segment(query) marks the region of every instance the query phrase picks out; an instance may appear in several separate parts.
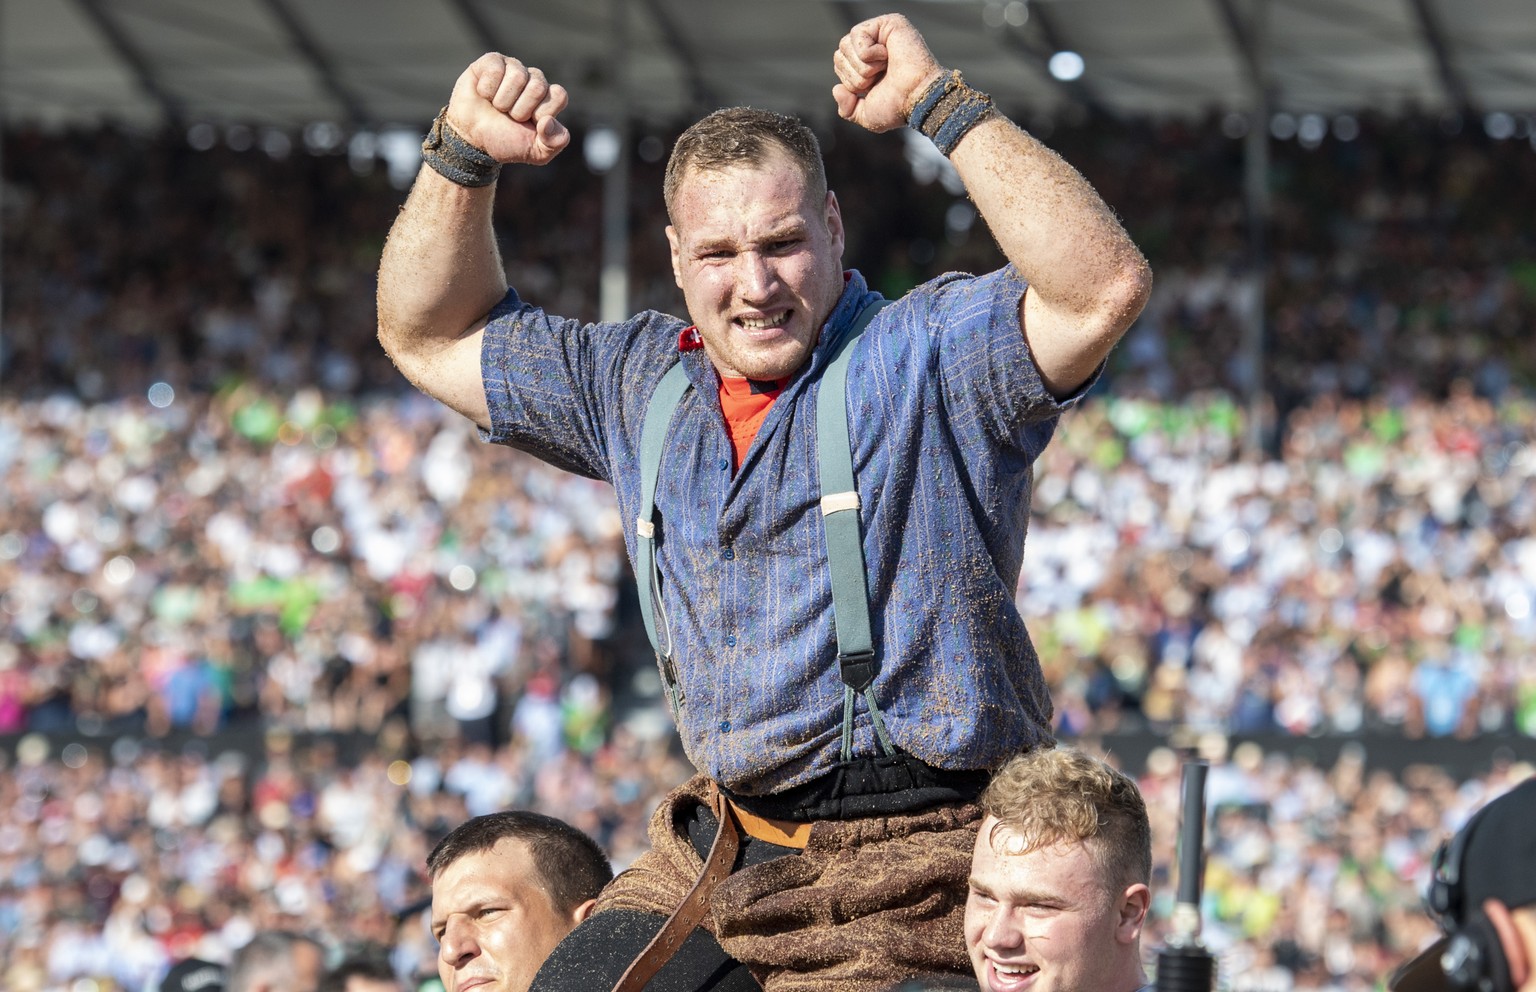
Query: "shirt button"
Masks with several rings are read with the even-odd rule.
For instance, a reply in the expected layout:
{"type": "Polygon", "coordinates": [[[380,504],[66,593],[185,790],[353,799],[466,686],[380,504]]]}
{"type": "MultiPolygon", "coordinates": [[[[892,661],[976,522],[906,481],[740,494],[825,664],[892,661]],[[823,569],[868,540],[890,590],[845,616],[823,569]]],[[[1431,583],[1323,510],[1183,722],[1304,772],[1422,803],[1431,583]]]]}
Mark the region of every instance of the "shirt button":
{"type": "Polygon", "coordinates": [[[719,725],[720,732],[727,733],[731,731],[731,725],[730,721],[722,721],[719,725]]]}
{"type": "Polygon", "coordinates": [[[727,635],[725,639],[727,646],[735,647],[737,640],[734,635],[727,635]]]}
{"type": "Polygon", "coordinates": [[[733,548],[728,547],[722,550],[722,557],[726,560],[731,560],[735,557],[733,548]]]}
{"type": "Polygon", "coordinates": [[[730,462],[724,458],[718,459],[718,468],[722,471],[727,471],[730,466],[730,462]]]}

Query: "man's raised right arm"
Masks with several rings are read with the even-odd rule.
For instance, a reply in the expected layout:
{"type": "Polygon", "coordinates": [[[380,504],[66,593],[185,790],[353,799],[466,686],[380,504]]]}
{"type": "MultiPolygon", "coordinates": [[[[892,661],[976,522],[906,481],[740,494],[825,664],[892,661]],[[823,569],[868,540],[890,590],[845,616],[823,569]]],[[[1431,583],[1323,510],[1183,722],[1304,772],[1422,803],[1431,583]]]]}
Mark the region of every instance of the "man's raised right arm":
{"type": "MultiPolygon", "coordinates": [[[[491,228],[495,185],[465,186],[424,163],[386,242],[380,265],[377,299],[379,341],[401,372],[417,387],[486,429],[491,426],[480,366],[480,346],[488,313],[507,291],[506,277],[491,228]]],[[[489,54],[480,57],[458,78],[444,120],[464,141],[499,163],[546,164],[570,143],[570,134],[556,117],[568,103],[565,88],[548,83],[542,72],[505,55],[489,54]]]]}

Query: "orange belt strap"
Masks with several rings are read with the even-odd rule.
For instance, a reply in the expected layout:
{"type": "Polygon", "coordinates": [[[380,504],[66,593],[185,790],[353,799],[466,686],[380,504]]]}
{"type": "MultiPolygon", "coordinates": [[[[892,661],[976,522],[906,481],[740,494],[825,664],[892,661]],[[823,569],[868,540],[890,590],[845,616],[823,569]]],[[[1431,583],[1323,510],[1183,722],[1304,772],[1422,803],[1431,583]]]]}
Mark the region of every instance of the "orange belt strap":
{"type": "Polygon", "coordinates": [[[760,817],[744,809],[727,798],[743,833],[755,839],[784,847],[803,849],[808,845],[812,824],[760,817]]]}

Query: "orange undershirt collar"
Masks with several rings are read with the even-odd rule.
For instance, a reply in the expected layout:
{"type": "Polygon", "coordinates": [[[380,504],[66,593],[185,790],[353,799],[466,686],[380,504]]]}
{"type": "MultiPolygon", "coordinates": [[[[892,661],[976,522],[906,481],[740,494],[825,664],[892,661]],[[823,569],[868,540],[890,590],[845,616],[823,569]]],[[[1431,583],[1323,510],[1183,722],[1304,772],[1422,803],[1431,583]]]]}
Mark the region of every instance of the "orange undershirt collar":
{"type": "Polygon", "coordinates": [[[719,396],[722,412],[727,424],[735,454],[735,469],[743,464],[750,447],[773,404],[787,383],[788,379],[764,381],[739,377],[721,376],[719,396]]]}
{"type": "MultiPolygon", "coordinates": [[[[766,381],[737,377],[721,376],[719,396],[722,411],[728,427],[735,455],[735,469],[739,469],[772,405],[787,383],[788,379],[766,381]]],[[[680,353],[702,348],[702,341],[696,326],[689,326],[680,332],[677,345],[680,353]]]]}

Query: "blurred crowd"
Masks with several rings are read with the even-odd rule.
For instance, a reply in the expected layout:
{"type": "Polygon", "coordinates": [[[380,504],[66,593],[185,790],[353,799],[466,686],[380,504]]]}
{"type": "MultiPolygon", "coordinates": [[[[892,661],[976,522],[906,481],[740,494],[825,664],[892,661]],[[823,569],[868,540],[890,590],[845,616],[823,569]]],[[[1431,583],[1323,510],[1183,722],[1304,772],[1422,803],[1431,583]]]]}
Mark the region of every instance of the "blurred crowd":
{"type": "Polygon", "coordinates": [[[1293,411],[1277,457],[1254,460],[1242,456],[1241,413],[1225,396],[1212,395],[1178,405],[1112,397],[1074,413],[1037,467],[1036,509],[1018,598],[1047,668],[1060,729],[1073,733],[1186,726],[1239,733],[1349,734],[1370,730],[1436,737],[1536,731],[1536,543],[1531,536],[1536,519],[1536,405],[1529,396],[1505,395],[1498,403],[1458,384],[1443,401],[1416,395],[1358,400],[1325,393],[1293,411]]]}
{"type": "MultiPolygon", "coordinates": [[[[412,980],[431,974],[432,942],[415,917],[426,849],[464,816],[520,804],[566,818],[599,838],[621,867],[644,846],[643,825],[658,794],[686,777],[629,602],[633,589],[610,490],[477,440],[470,426],[413,393],[374,344],[373,269],[402,188],[372,154],[317,154],[271,142],[201,142],[107,130],[5,133],[0,365],[0,735],[24,735],[0,782],[0,984],[17,992],[135,992],[188,953],[218,961],[259,928],[316,929],[337,949],[383,945],[412,980]],[[253,727],[265,735],[258,750],[226,750],[219,732],[253,727]]],[[[1018,599],[1039,648],[1064,736],[1140,730],[1453,737],[1536,732],[1536,621],[1535,350],[1536,232],[1536,155],[1527,141],[1492,141],[1475,121],[1337,121],[1319,142],[1277,142],[1265,282],[1256,281],[1242,194],[1241,121],[1214,119],[1194,124],[1031,124],[1091,178],[1148,253],[1158,277],[1153,303],[1111,362],[1103,389],[1067,418],[1037,470],[1035,512],[1018,599]],[[1257,306],[1269,318],[1260,363],[1241,349],[1257,306]]],[[[1504,762],[1464,784],[1424,767],[1399,778],[1367,771],[1356,754],[1326,769],[1244,746],[1217,765],[1208,917],[1234,990],[1365,989],[1428,934],[1416,908],[1428,850],[1477,803],[1530,770],[1504,762]]],[[[885,136],[827,134],[828,171],[850,229],[849,261],[893,295],[942,270],[998,265],[997,250],[939,164],[885,136]]],[[[514,286],[557,313],[596,316],[602,185],[572,152],[554,169],[508,171],[498,190],[498,229],[514,286]]],[[[635,145],[630,294],[635,306],[680,307],[661,243],[660,170],[669,135],[645,134],[635,145]]],[[[1164,750],[1142,768],[1164,882],[1173,859],[1178,763],[1164,750]]]]}
{"type": "Polygon", "coordinates": [[[189,957],[221,963],[259,931],[287,929],[317,935],[337,958],[383,951],[412,991],[436,977],[436,947],[421,911],[430,894],[425,875],[425,857],[441,837],[468,817],[509,807],[536,808],[583,828],[623,865],[645,848],[644,826],[656,797],[689,774],[665,739],[645,740],[620,727],[588,755],[572,749],[540,758],[524,740],[499,747],[450,739],[427,752],[409,749],[405,734],[388,729],[348,753],[332,735],[296,735],[273,729],[255,754],[213,749],[203,738],[179,749],[123,736],[108,746],[69,744],[55,752],[39,734],[22,738],[14,762],[0,774],[0,987],[12,992],[138,992],[156,982],[170,964],[189,957]]]}
{"type": "MultiPolygon", "coordinates": [[[[122,738],[109,747],[72,744],[53,754],[41,737],[26,738],[0,780],[0,983],[9,992],[138,992],[155,982],[171,963],[189,957],[221,962],[259,930],[288,929],[315,934],[336,958],[383,950],[410,990],[434,989],[436,950],[423,916],[425,854],[466,816],[512,805],[543,810],[589,830],[623,867],[644,848],[643,826],[656,797],[688,772],[663,739],[647,741],[621,727],[590,756],[569,750],[540,764],[521,741],[498,747],[451,743],[411,758],[396,734],[349,756],[327,738],[271,733],[257,756],[215,751],[198,741],[176,749],[122,738]]],[[[1206,791],[1210,820],[1202,941],[1217,955],[1220,987],[1238,992],[1365,992],[1433,936],[1420,902],[1433,847],[1482,803],[1533,773],[1531,766],[1495,758],[1484,773],[1459,782],[1438,766],[1413,765],[1401,776],[1369,769],[1363,749],[1348,749],[1329,767],[1240,743],[1230,754],[1208,739],[1201,751],[1213,765],[1206,791]]],[[[1181,762],[1174,750],[1158,747],[1133,773],[1147,798],[1154,842],[1154,907],[1144,950],[1151,965],[1166,939],[1175,893],[1181,762]]]]}
{"type": "Polygon", "coordinates": [[[1501,139],[1507,118],[1396,118],[1275,115],[1270,134],[1290,137],[1270,143],[1269,219],[1257,240],[1245,206],[1243,145],[1249,122],[1236,114],[1206,121],[1055,129],[1047,139],[1085,172],[1119,213],[1153,265],[1157,283],[1152,302],[1122,347],[1115,391],[1123,395],[1138,385],[1147,395],[1176,400],[1212,387],[1247,396],[1258,381],[1269,404],[1272,448],[1292,409],[1330,391],[1354,398],[1424,395],[1440,400],[1460,380],[1489,396],[1536,385],[1536,343],[1527,331],[1536,317],[1536,230],[1520,219],[1536,209],[1536,132],[1524,117],[1501,139]],[[1264,343],[1255,362],[1244,343],[1257,307],[1263,306],[1264,343]],[[1253,278],[1255,258],[1263,258],[1263,281],[1253,278]]]}
{"type": "MultiPolygon", "coordinates": [[[[1440,934],[1424,913],[1422,898],[1434,848],[1478,807],[1534,773],[1529,765],[1495,758],[1486,772],[1460,781],[1436,765],[1411,765],[1399,776],[1369,767],[1364,750],[1346,747],[1331,767],[1265,752],[1247,742],[1226,753],[1218,746],[1205,753],[1213,762],[1207,787],[1209,822],[1202,908],[1202,940],[1217,956],[1218,987],[1238,992],[1350,992],[1380,989],[1388,972],[1440,934]]],[[[1181,764],[1170,750],[1151,753],[1138,781],[1147,799],[1154,843],[1154,921],[1143,947],[1155,953],[1168,934],[1175,889],[1166,879],[1175,861],[1181,764]]]]}
{"type": "MultiPolygon", "coordinates": [[[[309,388],[285,398],[240,387],[213,396],[87,404],[71,398],[0,402],[0,672],[0,732],[199,733],[258,720],[300,731],[374,732],[397,718],[421,741],[453,736],[497,746],[515,732],[545,755],[570,744],[590,753],[614,715],[646,720],[647,733],[668,733],[630,604],[634,594],[610,489],[477,441],[467,423],[410,394],[331,402],[309,388]]],[[[1218,393],[1176,404],[1112,395],[1074,412],[1037,468],[1036,511],[1018,595],[1045,667],[1064,734],[1193,727],[1245,734],[1399,731],[1413,737],[1536,731],[1536,454],[1536,403],[1456,388],[1448,399],[1320,396],[1293,412],[1278,456],[1254,460],[1243,455],[1241,410],[1218,393]]]]}
{"type": "Polygon", "coordinates": [[[611,489],[478,442],[469,424],[411,396],[332,404],[310,389],[282,398],[238,388],[211,396],[168,398],[162,409],[146,399],[89,405],[61,396],[38,402],[0,400],[0,477],[8,494],[0,515],[0,731],[162,734],[256,720],[296,730],[377,732],[389,719],[403,719],[418,736],[501,743],[511,722],[547,753],[569,736],[590,750],[601,735],[612,662],[604,646],[614,630],[621,577],[627,573],[611,489]]]}
{"type": "MultiPolygon", "coordinates": [[[[4,198],[4,332],[0,336],[0,476],[12,498],[0,507],[0,731],[206,729],[246,716],[314,730],[371,730],[398,714],[424,739],[455,731],[500,744],[514,705],[525,722],[600,739],[610,695],[645,689],[645,661],[624,618],[631,584],[609,491],[476,441],[470,428],[413,393],[373,343],[372,277],[381,237],[403,193],[381,159],[232,140],[192,142],[103,130],[83,134],[7,133],[4,198]]],[[[1536,727],[1536,680],[1529,678],[1536,551],[1530,542],[1533,345],[1517,331],[1536,317],[1536,233],[1512,218],[1536,213],[1536,160],[1528,141],[1488,139],[1475,121],[1352,121],[1316,142],[1276,142],[1263,400],[1250,403],[1240,342],[1260,288],[1248,277],[1239,126],[1217,119],[1198,124],[1036,125],[1119,209],[1159,273],[1153,303],[1114,358],[1098,397],[1068,418],[1038,469],[1037,510],[1018,597],[1042,650],[1064,732],[1195,726],[1306,733],[1385,728],[1433,736],[1536,727]]],[[[827,134],[830,179],[875,195],[843,195],[852,262],[893,293],[938,270],[996,265],[997,251],[937,164],[876,135],[827,134]]],[[[514,286],[558,312],[591,317],[596,297],[601,185],[572,153],[557,168],[508,170],[499,188],[499,229],[514,286]]],[[[636,141],[631,291],[637,305],[677,307],[660,241],[662,135],[636,141]]]]}
{"type": "MultiPolygon", "coordinates": [[[[1530,118],[1507,119],[1508,135],[1478,118],[1274,118],[1271,143],[1270,214],[1262,239],[1254,239],[1244,192],[1244,135],[1251,124],[1240,115],[1168,122],[1055,121],[1014,114],[1092,180],[1149,257],[1158,278],[1153,301],[1115,358],[1115,388],[1173,401],[1212,387],[1246,396],[1257,380],[1274,406],[1272,433],[1294,406],[1329,390],[1356,397],[1406,391],[1441,397],[1458,378],[1489,394],[1536,382],[1536,344],[1525,330],[1536,316],[1536,230],[1520,219],[1536,215],[1536,158],[1530,118]],[[1244,347],[1250,318],[1263,305],[1267,331],[1257,364],[1244,347]],[[1264,281],[1253,278],[1261,241],[1264,281]]],[[[5,291],[0,377],[9,394],[43,395],[61,387],[89,401],[139,393],[156,381],[206,392],[237,376],[287,393],[307,385],[346,394],[404,385],[374,343],[373,284],[381,243],[414,170],[376,154],[392,144],[366,132],[319,153],[281,135],[201,126],[200,140],[103,129],[59,134],[27,129],[5,131],[3,218],[5,291]]],[[[983,271],[1002,259],[948,167],[923,143],[842,127],[822,133],[829,183],[838,191],[848,233],[848,260],[890,296],[947,269],[983,271]]],[[[583,162],[575,147],[547,169],[507,169],[497,186],[497,231],[513,284],[552,313],[595,318],[602,251],[602,183],[583,162]]],[[[674,131],[636,134],[631,162],[629,294],[632,306],[679,310],[663,238],[662,169],[674,131]]]]}

